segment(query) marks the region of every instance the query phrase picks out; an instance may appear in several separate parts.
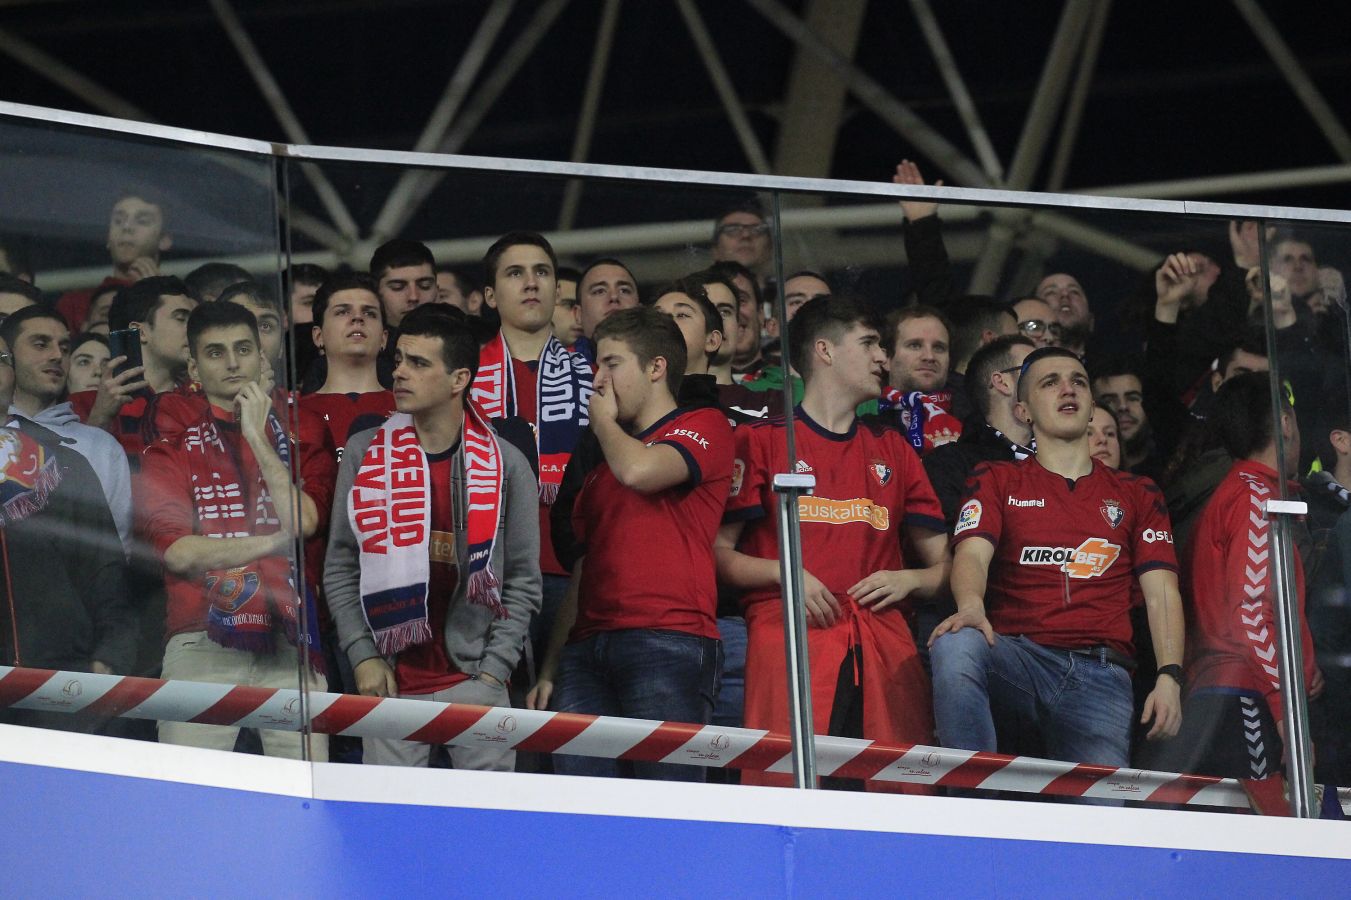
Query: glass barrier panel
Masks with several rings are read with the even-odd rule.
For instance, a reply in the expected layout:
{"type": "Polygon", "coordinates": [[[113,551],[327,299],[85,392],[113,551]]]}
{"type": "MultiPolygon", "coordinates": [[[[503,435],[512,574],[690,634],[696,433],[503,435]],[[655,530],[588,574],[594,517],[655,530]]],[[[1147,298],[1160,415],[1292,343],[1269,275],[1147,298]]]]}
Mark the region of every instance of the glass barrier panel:
{"type": "Polygon", "coordinates": [[[845,766],[821,784],[893,790],[989,795],[991,785],[1010,798],[1067,793],[1094,802],[1146,801],[1166,780],[1136,777],[1136,770],[1243,777],[1225,766],[1247,756],[1244,746],[1215,746],[1206,661],[1192,685],[1183,648],[1210,647],[1202,585],[1193,585],[1199,542],[1215,527],[1203,519],[1204,502],[1230,470],[1210,443],[1205,425],[1217,386],[1238,370],[1232,354],[1247,332],[1247,278],[1221,220],[1091,211],[944,206],[879,198],[795,195],[780,197],[786,316],[803,294],[829,293],[844,317],[850,301],[876,318],[885,381],[866,404],[850,392],[828,351],[839,338],[817,330],[798,335],[827,389],[814,396],[809,381],[803,411],[847,423],[855,402],[866,426],[807,457],[818,431],[797,449],[818,480],[802,523],[803,564],[814,577],[847,562],[828,587],[844,623],[809,630],[817,730],[897,748],[845,766]],[[1061,791],[1053,775],[1064,770],[1042,760],[1112,766],[1122,772],[1061,791]],[[951,750],[996,752],[1024,757],[1008,764],[969,760],[951,750]],[[841,526],[838,505],[871,509],[865,524],[841,526]],[[1078,698],[1051,695],[1072,674],[1078,698]],[[944,543],[953,555],[952,573],[942,572],[944,543]]]}
{"type": "Polygon", "coordinates": [[[0,192],[6,199],[0,218],[0,301],[10,407],[3,541],[6,594],[1,660],[38,687],[0,714],[8,722],[211,748],[302,758],[305,752],[300,705],[306,606],[296,593],[291,425],[281,369],[282,327],[276,185],[272,158],[17,119],[4,119],[0,192]],[[264,703],[223,693],[222,684],[282,690],[264,703]],[[153,682],[99,676],[158,678],[191,683],[176,701],[153,682]],[[45,678],[32,672],[53,669],[75,674],[45,678]],[[222,299],[246,312],[205,305],[222,299]]]}
{"type": "MultiPolygon", "coordinates": [[[[1280,515],[1286,539],[1289,577],[1278,585],[1299,617],[1298,638],[1302,678],[1281,676],[1280,702],[1295,715],[1295,725],[1309,749],[1301,754],[1295,741],[1284,740],[1288,757],[1312,766],[1314,815],[1325,791],[1351,784],[1351,740],[1346,725],[1346,711],[1351,708],[1350,646],[1348,639],[1346,537],[1351,531],[1346,485],[1351,482],[1351,367],[1348,363],[1348,320],[1343,272],[1351,265],[1351,234],[1345,227],[1267,220],[1261,233],[1264,265],[1253,271],[1254,303],[1263,315],[1271,371],[1270,392],[1281,404],[1282,428],[1272,433],[1272,460],[1282,479],[1281,498],[1307,503],[1307,516],[1280,515]]],[[[1284,639],[1278,652],[1294,657],[1289,639],[1284,639]]],[[[1293,733],[1287,717],[1282,738],[1293,733]]],[[[1265,412],[1265,422],[1275,415],[1274,408],[1265,412]]],[[[1247,226],[1256,238],[1257,224],[1247,226]]]]}
{"type": "MultiPolygon", "coordinates": [[[[582,713],[734,729],[742,727],[745,627],[739,590],[717,588],[714,545],[738,470],[733,425],[780,411],[778,395],[737,384],[737,375],[761,360],[760,287],[772,253],[768,216],[742,210],[752,198],[733,190],[325,161],[318,165],[371,239],[350,250],[327,248],[292,225],[290,267],[296,283],[303,264],[323,267],[308,329],[292,330],[302,409],[325,418],[338,465],[328,541],[312,541],[307,554],[322,553],[331,693],[375,693],[516,710],[493,713],[491,746],[439,746],[455,733],[423,732],[421,741],[404,741],[416,728],[334,742],[334,758],[348,762],[609,775],[677,780],[737,780],[728,763],[751,745],[734,731],[710,731],[657,752],[675,731],[668,729],[635,750],[640,738],[597,722],[580,738],[555,713],[582,713]],[[373,586],[401,587],[379,550],[406,538],[399,565],[430,573],[405,620],[388,617],[373,586]],[[423,478],[428,533],[398,531],[401,477],[423,478]],[[416,475],[382,478],[381,446],[417,440],[416,475]],[[676,319],[641,317],[601,324],[640,303],[676,319]],[[719,256],[745,262],[714,273],[708,268],[719,256]],[[500,581],[501,618],[495,616],[491,577],[500,581]],[[454,502],[442,508],[434,493],[443,481],[454,502]],[[492,473],[490,444],[504,464],[500,478],[492,473]],[[450,363],[440,355],[448,339],[458,350],[450,363]],[[444,440],[429,423],[454,423],[444,440]],[[470,384],[448,373],[477,369],[470,384]],[[678,382],[670,375],[680,356],[685,374],[678,382]]],[[[293,204],[307,199],[302,172],[289,162],[286,175],[293,204]]],[[[759,578],[777,580],[777,563],[759,578]]]]}

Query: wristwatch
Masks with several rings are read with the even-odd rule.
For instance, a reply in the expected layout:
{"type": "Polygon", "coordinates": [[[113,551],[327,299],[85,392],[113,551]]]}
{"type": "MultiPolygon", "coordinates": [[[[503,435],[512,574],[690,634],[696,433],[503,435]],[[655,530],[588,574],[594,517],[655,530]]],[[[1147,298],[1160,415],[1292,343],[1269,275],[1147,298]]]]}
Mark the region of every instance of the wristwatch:
{"type": "Polygon", "coordinates": [[[1156,671],[1160,675],[1168,675],[1178,684],[1179,688],[1185,687],[1185,676],[1182,666],[1178,664],[1170,664],[1159,667],[1156,671]]]}

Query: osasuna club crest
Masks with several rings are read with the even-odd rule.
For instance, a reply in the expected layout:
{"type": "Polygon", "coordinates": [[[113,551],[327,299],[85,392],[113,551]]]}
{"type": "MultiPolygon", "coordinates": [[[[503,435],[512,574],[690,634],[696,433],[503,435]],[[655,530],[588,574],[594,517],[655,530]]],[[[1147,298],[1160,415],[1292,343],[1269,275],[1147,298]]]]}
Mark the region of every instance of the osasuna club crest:
{"type": "Polygon", "coordinates": [[[892,475],[892,469],[880,460],[875,460],[867,467],[870,473],[880,486],[886,486],[892,475]]]}
{"type": "Polygon", "coordinates": [[[1110,527],[1114,529],[1118,527],[1124,517],[1124,512],[1119,501],[1112,499],[1105,499],[1102,506],[1100,507],[1100,511],[1110,527]]]}

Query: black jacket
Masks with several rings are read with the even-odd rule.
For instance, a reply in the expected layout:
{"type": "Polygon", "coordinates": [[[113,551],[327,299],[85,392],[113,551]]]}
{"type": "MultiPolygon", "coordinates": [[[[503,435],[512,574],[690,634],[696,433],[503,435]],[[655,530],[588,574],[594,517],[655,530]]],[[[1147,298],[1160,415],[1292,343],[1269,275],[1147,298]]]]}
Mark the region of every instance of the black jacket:
{"type": "Polygon", "coordinates": [[[59,479],[37,508],[24,516],[8,505],[0,532],[0,663],[29,667],[88,671],[92,660],[103,662],[119,673],[129,672],[136,653],[137,623],[124,582],[125,560],[122,546],[98,479],[86,460],[73,450],[64,447],[56,434],[31,422],[20,420],[21,431],[37,440],[55,460],[59,479]]]}
{"type": "Polygon", "coordinates": [[[945,523],[950,535],[967,492],[967,477],[980,462],[1014,460],[1017,447],[997,430],[979,418],[971,418],[965,423],[962,435],[957,441],[939,446],[923,457],[923,466],[943,509],[945,523]]]}

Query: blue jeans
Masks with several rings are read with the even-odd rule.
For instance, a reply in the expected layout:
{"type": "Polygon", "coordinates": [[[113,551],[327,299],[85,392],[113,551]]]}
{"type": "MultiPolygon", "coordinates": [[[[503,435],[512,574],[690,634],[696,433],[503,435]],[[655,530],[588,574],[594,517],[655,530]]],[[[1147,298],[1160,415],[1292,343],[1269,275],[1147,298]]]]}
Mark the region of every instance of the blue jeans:
{"type": "MultiPolygon", "coordinates": [[[[554,704],[557,711],[705,724],[710,723],[723,659],[721,641],[685,633],[651,629],[630,629],[602,633],[565,646],[560,662],[554,704]]],[[[553,767],[558,774],[616,777],[626,770],[641,778],[676,781],[704,781],[704,768],[690,765],[633,762],[631,770],[614,760],[557,753],[553,767]]]]}
{"type": "Polygon", "coordinates": [[[1042,646],[1024,637],[998,635],[992,648],[978,629],[967,628],[941,636],[931,650],[936,725],[941,745],[951,748],[990,751],[998,749],[996,733],[1008,734],[1031,728],[1039,735],[1048,759],[1116,766],[1128,765],[1133,701],[1130,672],[1120,666],[1104,660],[1042,646]]]}
{"type": "Polygon", "coordinates": [[[745,687],[745,667],[747,643],[747,626],[745,620],[739,617],[722,617],[717,620],[724,656],[723,666],[711,723],[718,726],[738,728],[743,726],[745,687]]]}

